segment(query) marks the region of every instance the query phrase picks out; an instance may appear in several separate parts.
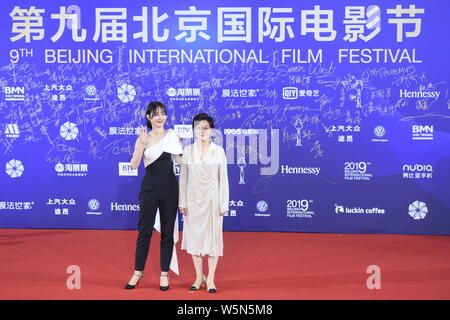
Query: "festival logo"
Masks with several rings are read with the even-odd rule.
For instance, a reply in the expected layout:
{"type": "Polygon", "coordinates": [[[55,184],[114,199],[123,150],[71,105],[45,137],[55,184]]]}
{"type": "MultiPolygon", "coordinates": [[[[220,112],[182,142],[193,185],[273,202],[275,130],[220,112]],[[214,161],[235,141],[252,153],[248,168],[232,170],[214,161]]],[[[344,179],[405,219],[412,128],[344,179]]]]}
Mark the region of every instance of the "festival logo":
{"type": "Polygon", "coordinates": [[[6,173],[12,178],[16,178],[20,177],[23,173],[24,171],[24,167],[21,161],[19,160],[13,159],[6,163],[6,173]]]}
{"type": "Polygon", "coordinates": [[[428,213],[428,209],[425,203],[417,200],[415,201],[409,205],[408,212],[411,217],[415,220],[421,220],[425,218],[428,213]]]}

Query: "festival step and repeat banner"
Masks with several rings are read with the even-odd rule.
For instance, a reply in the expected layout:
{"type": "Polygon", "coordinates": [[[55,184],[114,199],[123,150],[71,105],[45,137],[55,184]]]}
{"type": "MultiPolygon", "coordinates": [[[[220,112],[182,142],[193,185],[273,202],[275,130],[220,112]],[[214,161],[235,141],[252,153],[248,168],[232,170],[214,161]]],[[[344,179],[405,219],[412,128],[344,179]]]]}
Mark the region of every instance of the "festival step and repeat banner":
{"type": "Polygon", "coordinates": [[[450,234],[450,181],[449,16],[450,3],[445,0],[377,1],[263,0],[259,1],[215,0],[205,1],[115,0],[27,1],[11,0],[0,2],[0,168],[0,228],[136,229],[139,209],[138,194],[145,167],[131,170],[130,161],[139,125],[145,125],[144,115],[148,102],[156,100],[163,102],[168,110],[166,129],[173,128],[181,137],[184,145],[192,143],[192,119],[197,113],[206,112],[215,119],[214,141],[226,149],[230,190],[230,211],[224,219],[224,229],[230,231],[260,231],[415,234],[450,234]]]}

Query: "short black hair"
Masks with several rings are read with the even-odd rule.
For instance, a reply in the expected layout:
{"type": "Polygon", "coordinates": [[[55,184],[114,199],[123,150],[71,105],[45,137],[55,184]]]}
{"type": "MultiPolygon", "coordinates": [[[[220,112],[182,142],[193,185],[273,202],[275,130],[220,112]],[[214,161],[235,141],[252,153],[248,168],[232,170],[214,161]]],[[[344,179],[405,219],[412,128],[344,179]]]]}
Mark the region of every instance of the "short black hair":
{"type": "Polygon", "coordinates": [[[214,128],[214,122],[213,118],[208,115],[209,114],[203,113],[198,113],[193,119],[192,126],[193,131],[195,126],[195,125],[199,123],[200,121],[205,120],[209,123],[210,127],[210,128],[214,128]]]}
{"type": "MultiPolygon", "coordinates": [[[[166,108],[162,102],[157,101],[153,101],[148,104],[146,112],[146,115],[150,115],[152,118],[152,116],[156,111],[159,108],[161,108],[164,113],[167,114],[166,108]]],[[[146,118],[147,122],[146,124],[149,129],[152,129],[152,126],[150,121],[146,118]]]]}

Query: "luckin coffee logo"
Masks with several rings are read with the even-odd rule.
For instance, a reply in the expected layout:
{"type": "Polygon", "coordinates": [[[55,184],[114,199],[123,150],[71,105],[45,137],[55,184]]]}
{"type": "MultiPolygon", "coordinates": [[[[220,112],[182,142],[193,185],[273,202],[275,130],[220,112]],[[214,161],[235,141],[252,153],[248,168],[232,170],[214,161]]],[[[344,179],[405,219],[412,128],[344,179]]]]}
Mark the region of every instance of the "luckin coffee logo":
{"type": "Polygon", "coordinates": [[[374,207],[370,208],[352,207],[345,207],[341,205],[335,204],[335,213],[338,214],[385,214],[386,210],[382,208],[374,207]]]}
{"type": "Polygon", "coordinates": [[[340,205],[335,204],[335,213],[338,214],[344,213],[344,207],[340,205]]]}

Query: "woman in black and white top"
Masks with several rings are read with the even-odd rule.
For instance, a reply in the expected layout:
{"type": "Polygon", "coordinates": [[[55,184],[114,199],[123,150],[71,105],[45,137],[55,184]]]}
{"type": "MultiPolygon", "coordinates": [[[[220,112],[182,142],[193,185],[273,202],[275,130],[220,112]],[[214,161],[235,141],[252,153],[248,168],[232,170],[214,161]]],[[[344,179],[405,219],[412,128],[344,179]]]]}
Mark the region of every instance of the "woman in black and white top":
{"type": "Polygon", "coordinates": [[[161,247],[160,264],[161,268],[160,289],[164,291],[169,288],[168,273],[174,249],[174,228],[176,233],[179,227],[175,223],[177,216],[179,191],[178,182],[173,171],[173,160],[176,156],[179,163],[179,156],[183,153],[180,138],[172,129],[165,130],[164,125],[167,118],[166,107],[160,102],[150,102],[146,110],[147,127],[153,130],[148,134],[145,127],[139,127],[139,136],[136,141],[131,163],[133,169],[138,168],[142,158],[144,163],[146,174],[143,179],[139,196],[140,208],[138,226],[139,232],[136,245],[135,270],[133,276],[124,288],[133,290],[143,276],[143,272],[147,258],[154,224],[159,212],[161,227],[161,247]]]}

